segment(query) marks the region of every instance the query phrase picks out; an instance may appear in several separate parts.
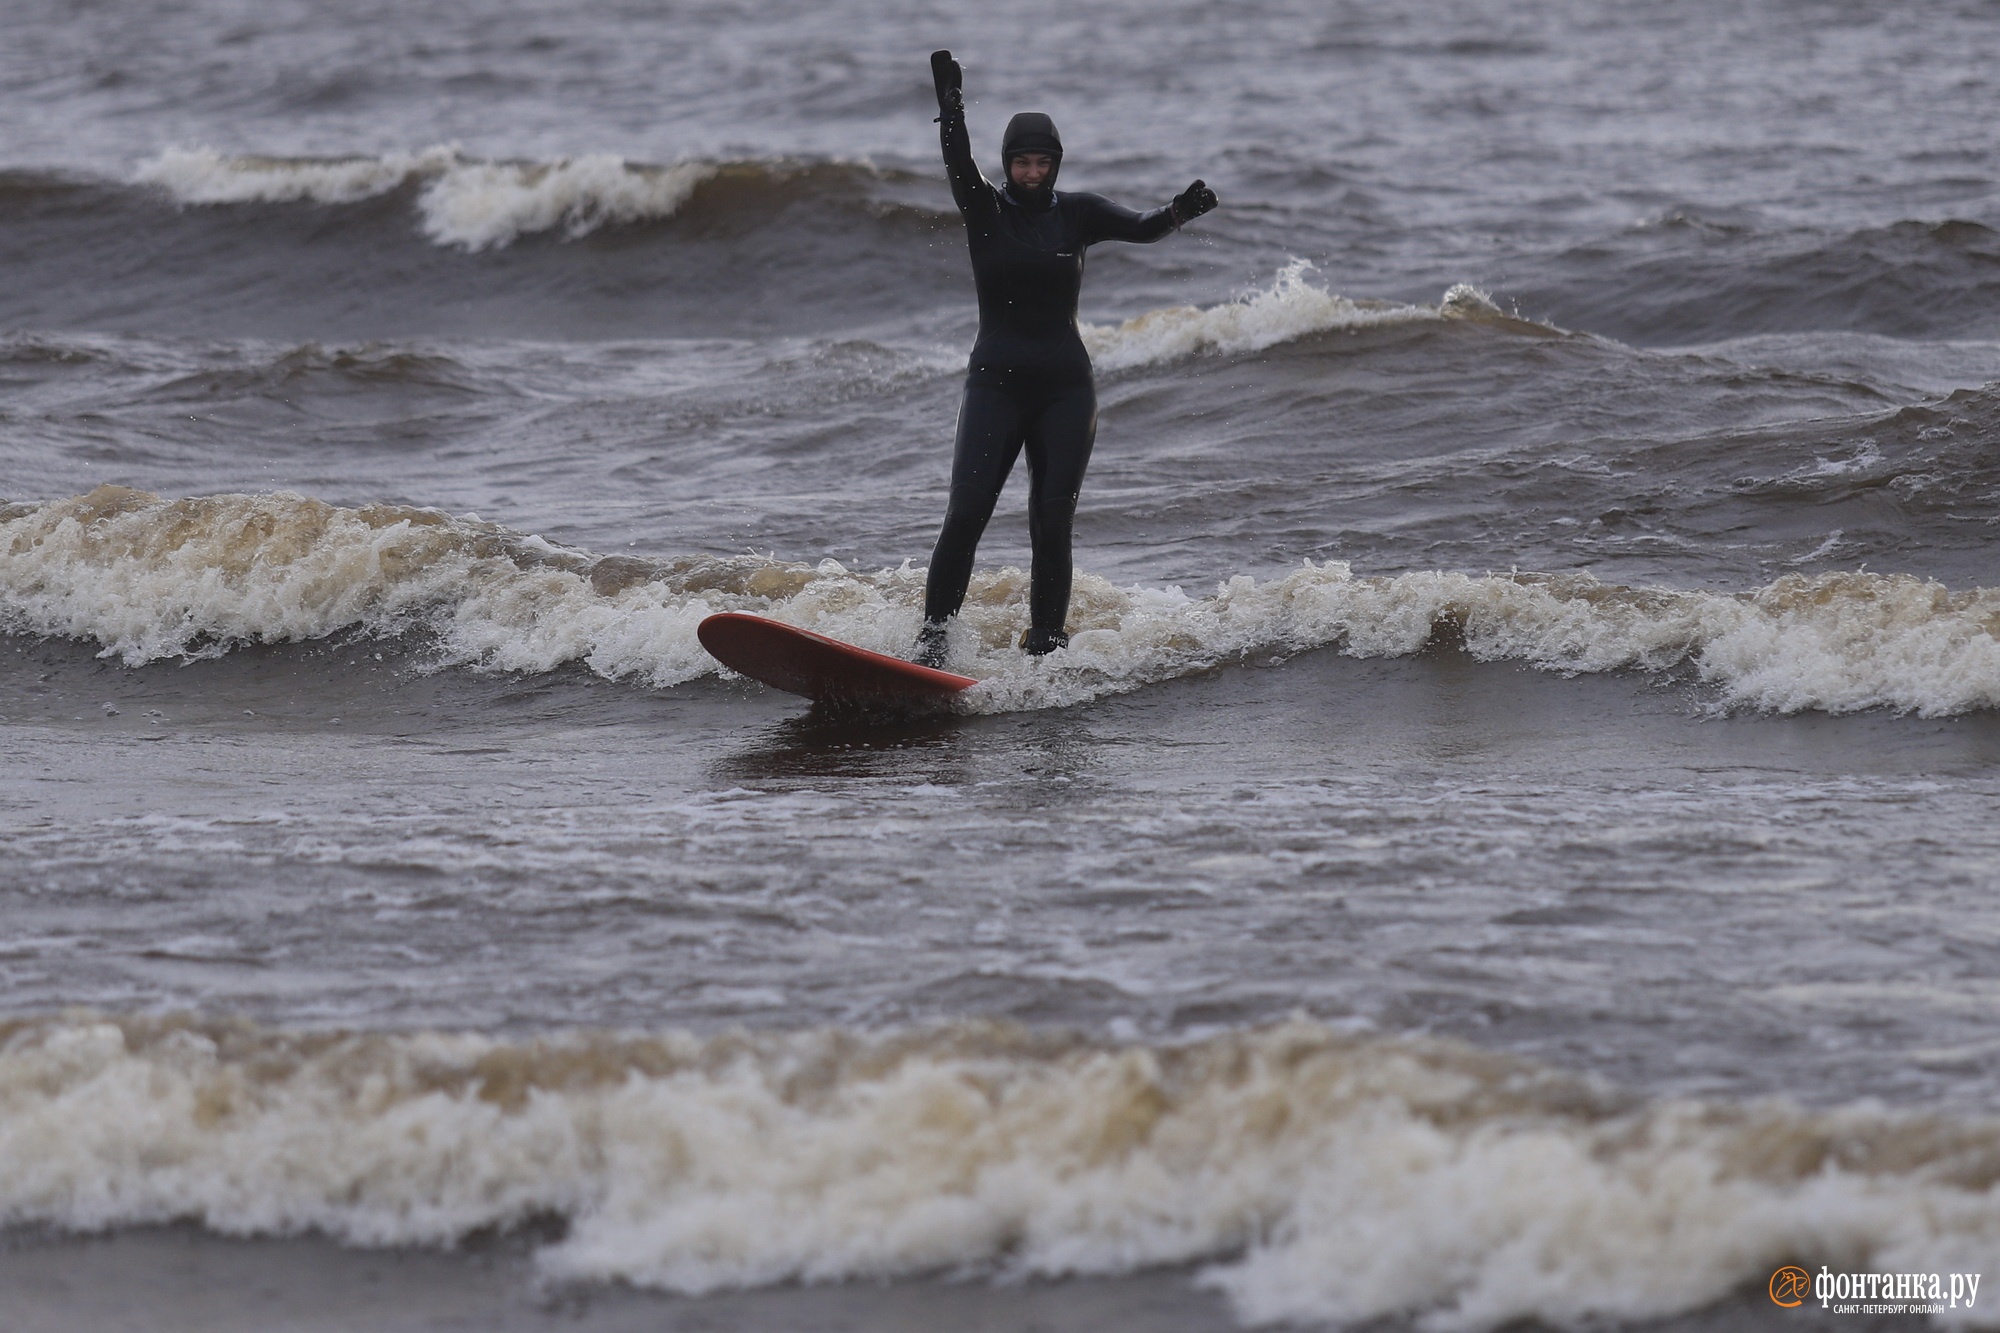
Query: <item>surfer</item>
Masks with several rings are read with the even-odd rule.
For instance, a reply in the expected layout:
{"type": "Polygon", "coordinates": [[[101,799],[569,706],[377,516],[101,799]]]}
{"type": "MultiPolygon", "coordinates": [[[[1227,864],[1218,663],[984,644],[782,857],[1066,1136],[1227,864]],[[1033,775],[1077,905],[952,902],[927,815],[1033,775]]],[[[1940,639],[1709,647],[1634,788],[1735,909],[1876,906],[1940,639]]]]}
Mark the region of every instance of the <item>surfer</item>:
{"type": "Polygon", "coordinates": [[[1091,193],[1055,192],[1064,148],[1048,115],[1025,111],[1009,120],[1001,146],[1004,183],[999,189],[986,180],[973,159],[964,116],[961,67],[946,50],[932,54],[943,155],[953,196],[965,222],[980,316],[958,420],[948,507],[930,566],[915,660],[936,667],[946,656],[945,622],[959,611],[969,583],[976,547],[1016,458],[1025,449],[1030,467],[1031,619],[1021,645],[1028,654],[1043,655],[1067,644],[1065,625],[1072,580],[1071,541],[1075,508],[1096,432],[1096,401],[1091,366],[1077,327],[1076,312],[1087,246],[1109,239],[1150,244],[1217,206],[1217,196],[1199,179],[1165,206],[1141,214],[1091,193]]]}

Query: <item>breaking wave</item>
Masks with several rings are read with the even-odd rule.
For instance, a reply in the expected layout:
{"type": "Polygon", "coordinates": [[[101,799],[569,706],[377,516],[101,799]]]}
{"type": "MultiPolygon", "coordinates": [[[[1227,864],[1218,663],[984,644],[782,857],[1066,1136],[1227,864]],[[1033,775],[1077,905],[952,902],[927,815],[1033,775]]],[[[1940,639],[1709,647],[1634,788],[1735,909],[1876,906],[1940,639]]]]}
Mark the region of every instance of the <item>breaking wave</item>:
{"type": "Polygon", "coordinates": [[[1458,320],[1514,325],[1552,336],[1560,331],[1505,315],[1485,293],[1463,283],[1450,288],[1436,307],[1353,299],[1327,291],[1310,280],[1314,265],[1296,258],[1283,267],[1269,286],[1235,301],[1209,307],[1182,306],[1151,311],[1114,326],[1085,326],[1082,334],[1095,366],[1103,370],[1118,370],[1159,363],[1199,353],[1237,354],[1258,351],[1315,334],[1406,324],[1458,320]]]}
{"type": "MultiPolygon", "coordinates": [[[[79,498],[0,509],[0,623],[12,631],[93,640],[125,664],[219,654],[238,644],[313,640],[343,631],[433,634],[442,664],[534,673],[579,661],[602,676],[666,688],[718,670],[694,634],[702,617],[724,609],[764,614],[888,653],[907,651],[920,620],[924,571],[910,566],[871,573],[750,556],[603,557],[442,511],[390,505],[343,508],[288,493],[172,499],[107,485],[79,498]]],[[[979,573],[951,633],[951,665],[982,679],[965,704],[982,712],[1067,706],[1233,663],[1327,647],[1365,658],[1414,654],[1442,636],[1483,660],[1514,660],[1557,672],[1690,671],[1731,705],[1778,712],[1883,708],[1932,716],[2000,706],[2000,590],[1955,591],[1919,578],[1858,572],[1785,577],[1745,595],[1624,587],[1579,574],[1356,576],[1345,563],[1329,561],[1261,581],[1238,574],[1205,597],[1078,576],[1071,614],[1072,645],[1045,659],[1025,659],[1013,647],[1027,619],[1028,578],[1013,567],[979,573]]]]}
{"type": "MultiPolygon", "coordinates": [[[[449,1242],[474,1230],[558,1217],[565,1233],[537,1256],[547,1274],[684,1291],[957,1270],[1059,1276],[1197,1263],[1247,1321],[1352,1321],[1411,1313],[1438,1330],[1667,1315],[1708,1306],[1787,1263],[1892,1271],[1981,1271],[2000,1244],[2000,1125],[1867,1107],[1811,1111],[1783,1102],[1644,1101],[1562,1073],[1443,1041],[1356,1036],[1303,1020],[1181,1043],[1126,1046],[978,1021],[904,1033],[560,1034],[519,1041],[466,1033],[309,1033],[195,1019],[69,1015],[0,1023],[0,1218],[84,1230],[189,1218],[226,1235],[282,1235],[314,1230],[367,1246],[449,1242]]],[[[1990,1327],[2000,1306],[1951,1316],[1990,1327]]]]}
{"type": "Polygon", "coordinates": [[[308,202],[347,205],[413,185],[420,228],[434,242],[471,251],[503,247],[524,236],[557,231],[575,239],[605,226],[663,220],[677,215],[702,187],[719,182],[781,185],[820,173],[878,176],[870,167],[779,161],[688,161],[665,165],[637,163],[606,153],[542,162],[489,161],[469,158],[450,145],[410,153],[348,158],[296,158],[225,155],[209,148],[172,148],[138,167],[137,182],[162,188],[184,205],[308,202]]]}

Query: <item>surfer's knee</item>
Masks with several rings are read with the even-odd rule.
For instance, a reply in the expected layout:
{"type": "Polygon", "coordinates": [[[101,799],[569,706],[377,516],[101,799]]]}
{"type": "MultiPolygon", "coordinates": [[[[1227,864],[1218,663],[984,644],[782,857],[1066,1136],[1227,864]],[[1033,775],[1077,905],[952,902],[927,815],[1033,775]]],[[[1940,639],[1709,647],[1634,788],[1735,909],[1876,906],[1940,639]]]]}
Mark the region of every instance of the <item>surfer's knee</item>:
{"type": "Polygon", "coordinates": [[[975,533],[983,531],[997,505],[998,490],[981,487],[955,486],[949,492],[944,523],[947,528],[972,528],[975,533]]]}
{"type": "Polygon", "coordinates": [[[1029,513],[1031,542],[1038,547],[1048,543],[1054,543],[1066,549],[1073,533],[1077,500],[1075,494],[1049,501],[1039,501],[1031,505],[1029,513]]]}

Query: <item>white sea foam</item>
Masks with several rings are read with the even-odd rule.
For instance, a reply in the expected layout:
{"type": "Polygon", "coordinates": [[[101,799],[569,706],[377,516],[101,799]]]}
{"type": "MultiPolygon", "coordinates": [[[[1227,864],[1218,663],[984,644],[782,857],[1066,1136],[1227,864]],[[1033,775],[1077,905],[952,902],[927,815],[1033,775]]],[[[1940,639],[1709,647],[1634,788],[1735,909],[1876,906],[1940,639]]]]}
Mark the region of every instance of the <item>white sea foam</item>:
{"type": "Polygon", "coordinates": [[[612,155],[593,155],[547,164],[462,163],[427,184],[419,200],[425,233],[438,242],[474,250],[506,245],[519,236],[561,228],[569,237],[581,236],[602,226],[672,217],[700,185],[717,175],[717,166],[696,161],[663,167],[638,167],[612,155]]]}
{"type": "Polygon", "coordinates": [[[267,202],[350,203],[387,193],[413,178],[430,178],[449,170],[458,159],[455,148],[437,146],[416,152],[383,156],[321,159],[226,155],[206,147],[173,147],[139,166],[134,179],[166,190],[182,203],[202,205],[267,202]]]}
{"type": "MultiPolygon", "coordinates": [[[[1194,1261],[1248,1321],[1353,1321],[1408,1313],[1439,1329],[1673,1315],[1761,1284],[1781,1262],[1883,1271],[1991,1271],[2000,1247],[2000,1197],[1990,1184],[2000,1125],[1860,1108],[1813,1113],[1782,1103],[1645,1102],[1454,1043],[1348,1036],[1305,1021],[1170,1046],[1111,1045],[978,1023],[901,1034],[559,1035],[519,1042],[472,1034],[311,1034],[187,1020],[71,1015],[0,1025],[0,1220],[87,1229],[189,1218],[228,1235],[320,1231],[363,1245],[433,1243],[551,1213],[568,1219],[568,1235],[539,1256],[548,1273],[693,1292],[787,1281],[897,1276],[972,1266],[1003,1273],[1112,1274],[1194,1261]]],[[[2000,1325],[1998,1300],[1951,1316],[1961,1324],[2000,1325]]]]}
{"type": "Polygon", "coordinates": [[[423,232],[437,243],[476,250],[507,245],[519,237],[558,229],[575,238],[605,225],[670,218],[720,167],[704,161],[652,167],[604,153],[548,162],[490,162],[466,158],[452,146],[437,146],[413,153],[346,159],[309,159],[228,156],[206,148],[172,148],[139,167],[137,180],[162,187],[184,204],[287,202],[349,203],[383,194],[411,181],[422,182],[417,202],[423,232]]]}
{"type": "MultiPolygon", "coordinates": [[[[216,654],[235,644],[313,640],[345,630],[431,633],[442,663],[535,673],[578,661],[604,676],[666,687],[718,670],[694,634],[702,617],[722,609],[761,613],[888,653],[907,651],[919,624],[924,572],[910,567],[868,573],[760,558],[603,559],[484,523],[396,505],[345,509],[291,494],[229,495],[171,501],[109,485],[82,497],[0,511],[0,623],[16,631],[94,640],[125,663],[216,654]]],[[[1066,706],[1237,662],[1327,647],[1365,658],[1413,654],[1442,633],[1482,660],[1514,660],[1557,672],[1683,669],[1709,683],[1726,704],[1771,711],[1892,709],[1932,716],[2000,706],[2000,589],[1957,592],[1918,578],[1857,573],[1785,577],[1748,595],[1620,587],[1582,575],[1474,575],[1439,571],[1366,578],[1336,561],[1261,581],[1239,574],[1204,596],[1076,578],[1068,649],[1034,660],[1013,647],[1026,623],[1028,579],[1012,567],[980,572],[951,634],[952,665],[982,680],[962,698],[969,709],[995,711],[1066,706]]]]}
{"type": "Polygon", "coordinates": [[[1082,333],[1096,367],[1113,370],[1154,364],[1199,353],[1240,353],[1260,350],[1313,334],[1452,319],[1508,320],[1484,293],[1465,285],[1451,287],[1437,307],[1352,299],[1332,293],[1311,281],[1314,265],[1295,258],[1280,271],[1270,285],[1239,300],[1210,307],[1175,307],[1148,312],[1115,326],[1084,325],[1082,333]]]}

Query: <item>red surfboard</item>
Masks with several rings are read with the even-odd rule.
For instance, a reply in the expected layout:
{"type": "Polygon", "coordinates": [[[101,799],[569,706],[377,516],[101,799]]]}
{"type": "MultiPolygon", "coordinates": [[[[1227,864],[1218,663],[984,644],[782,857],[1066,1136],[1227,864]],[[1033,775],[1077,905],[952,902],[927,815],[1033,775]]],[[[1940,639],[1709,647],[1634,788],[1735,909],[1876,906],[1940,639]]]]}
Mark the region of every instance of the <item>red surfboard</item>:
{"type": "Polygon", "coordinates": [[[775,688],[828,704],[935,704],[976,683],[975,679],[888,656],[762,617],[741,613],[719,613],[704,618],[697,630],[703,648],[730,669],[775,688]]]}

